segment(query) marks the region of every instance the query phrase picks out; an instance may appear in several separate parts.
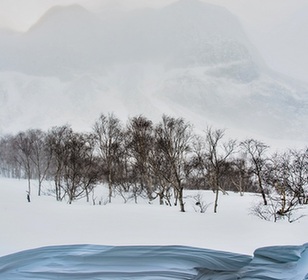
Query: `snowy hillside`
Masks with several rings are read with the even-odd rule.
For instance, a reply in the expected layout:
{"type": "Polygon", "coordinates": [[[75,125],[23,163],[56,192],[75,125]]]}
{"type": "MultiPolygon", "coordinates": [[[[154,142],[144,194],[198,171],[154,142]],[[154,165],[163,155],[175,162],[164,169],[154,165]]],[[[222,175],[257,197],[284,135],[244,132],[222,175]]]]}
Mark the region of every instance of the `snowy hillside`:
{"type": "Polygon", "coordinates": [[[308,86],[292,81],[268,69],[247,37],[236,17],[223,8],[197,1],[181,0],[163,8],[132,11],[106,18],[101,15],[92,13],[79,6],[57,7],[51,9],[26,33],[0,33],[0,132],[4,133],[34,127],[48,128],[53,125],[61,125],[68,122],[78,129],[90,129],[94,121],[101,113],[113,112],[125,120],[129,116],[143,114],[155,120],[165,113],[186,118],[202,130],[208,123],[248,135],[259,135],[266,138],[305,141],[308,136],[308,101],[307,96],[308,86]]]}

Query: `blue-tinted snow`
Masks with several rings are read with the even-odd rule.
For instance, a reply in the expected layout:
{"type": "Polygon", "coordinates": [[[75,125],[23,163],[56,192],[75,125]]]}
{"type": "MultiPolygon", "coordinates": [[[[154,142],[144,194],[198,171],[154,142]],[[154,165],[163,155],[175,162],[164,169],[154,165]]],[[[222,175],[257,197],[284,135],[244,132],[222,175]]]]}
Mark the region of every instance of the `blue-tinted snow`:
{"type": "Polygon", "coordinates": [[[47,247],[24,251],[0,258],[0,279],[10,280],[15,279],[21,280],[26,279],[97,279],[142,279],[146,280],[185,279],[213,279],[217,280],[250,279],[308,280],[308,243],[301,246],[288,246],[260,248],[255,251],[254,257],[239,254],[182,246],[109,246],[87,245],[75,245],[47,247]]]}

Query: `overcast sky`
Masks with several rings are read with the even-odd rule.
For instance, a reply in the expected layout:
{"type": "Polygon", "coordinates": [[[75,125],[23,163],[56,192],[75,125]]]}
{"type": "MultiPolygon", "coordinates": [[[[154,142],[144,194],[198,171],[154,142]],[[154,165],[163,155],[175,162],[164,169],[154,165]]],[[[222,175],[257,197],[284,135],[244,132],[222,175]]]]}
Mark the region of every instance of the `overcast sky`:
{"type": "MultiPolygon", "coordinates": [[[[268,65],[274,69],[298,79],[308,82],[307,74],[308,70],[308,56],[306,52],[308,48],[308,0],[203,0],[203,1],[223,6],[229,10],[239,18],[247,32],[248,35],[266,61],[268,65]]],[[[91,10],[96,11],[102,10],[108,6],[112,5],[124,9],[133,9],[139,7],[159,7],[175,1],[176,0],[0,0],[0,27],[5,28],[10,28],[21,31],[25,31],[33,24],[51,7],[55,5],[69,5],[75,3],[82,5],[91,10]]]]}

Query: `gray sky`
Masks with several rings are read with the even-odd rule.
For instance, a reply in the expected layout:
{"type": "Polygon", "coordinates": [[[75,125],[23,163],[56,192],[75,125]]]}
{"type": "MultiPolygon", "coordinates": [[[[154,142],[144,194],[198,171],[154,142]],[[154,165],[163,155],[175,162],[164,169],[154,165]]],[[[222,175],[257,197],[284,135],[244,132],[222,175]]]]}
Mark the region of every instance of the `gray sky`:
{"type": "MultiPolygon", "coordinates": [[[[242,23],[248,35],[270,67],[281,72],[308,83],[308,79],[306,74],[308,71],[308,55],[305,54],[308,47],[308,0],[202,0],[205,2],[223,6],[225,7],[238,17],[242,23]]],[[[82,5],[93,11],[97,11],[102,10],[108,6],[119,7],[126,10],[141,7],[157,7],[164,6],[176,0],[0,0],[0,28],[10,28],[21,31],[25,31],[33,24],[51,7],[55,5],[69,5],[75,3],[82,5]]]]}
{"type": "MultiPolygon", "coordinates": [[[[98,10],[111,5],[123,7],[125,9],[133,9],[137,7],[160,7],[176,1],[177,0],[0,0],[0,26],[5,27],[10,27],[19,30],[27,30],[46,10],[55,5],[69,5],[75,3],[82,5],[92,10],[98,10]]],[[[305,5],[307,8],[307,0],[221,0],[203,0],[201,1],[223,6],[227,8],[241,19],[251,26],[250,28],[255,27],[256,29],[260,28],[276,26],[305,5]]]]}

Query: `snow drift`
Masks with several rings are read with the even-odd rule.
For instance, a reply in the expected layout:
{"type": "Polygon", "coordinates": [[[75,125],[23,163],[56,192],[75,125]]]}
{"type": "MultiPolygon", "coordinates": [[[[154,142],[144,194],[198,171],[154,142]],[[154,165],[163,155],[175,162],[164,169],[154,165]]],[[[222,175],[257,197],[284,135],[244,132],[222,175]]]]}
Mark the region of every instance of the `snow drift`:
{"type": "Polygon", "coordinates": [[[237,279],[298,280],[308,279],[308,243],[301,246],[266,247],[256,250],[253,258],[246,255],[182,246],[119,246],[79,245],[45,247],[21,252],[6,256],[0,258],[0,277],[7,280],[14,279],[95,279],[161,279],[202,279],[233,280],[237,279]]]}

